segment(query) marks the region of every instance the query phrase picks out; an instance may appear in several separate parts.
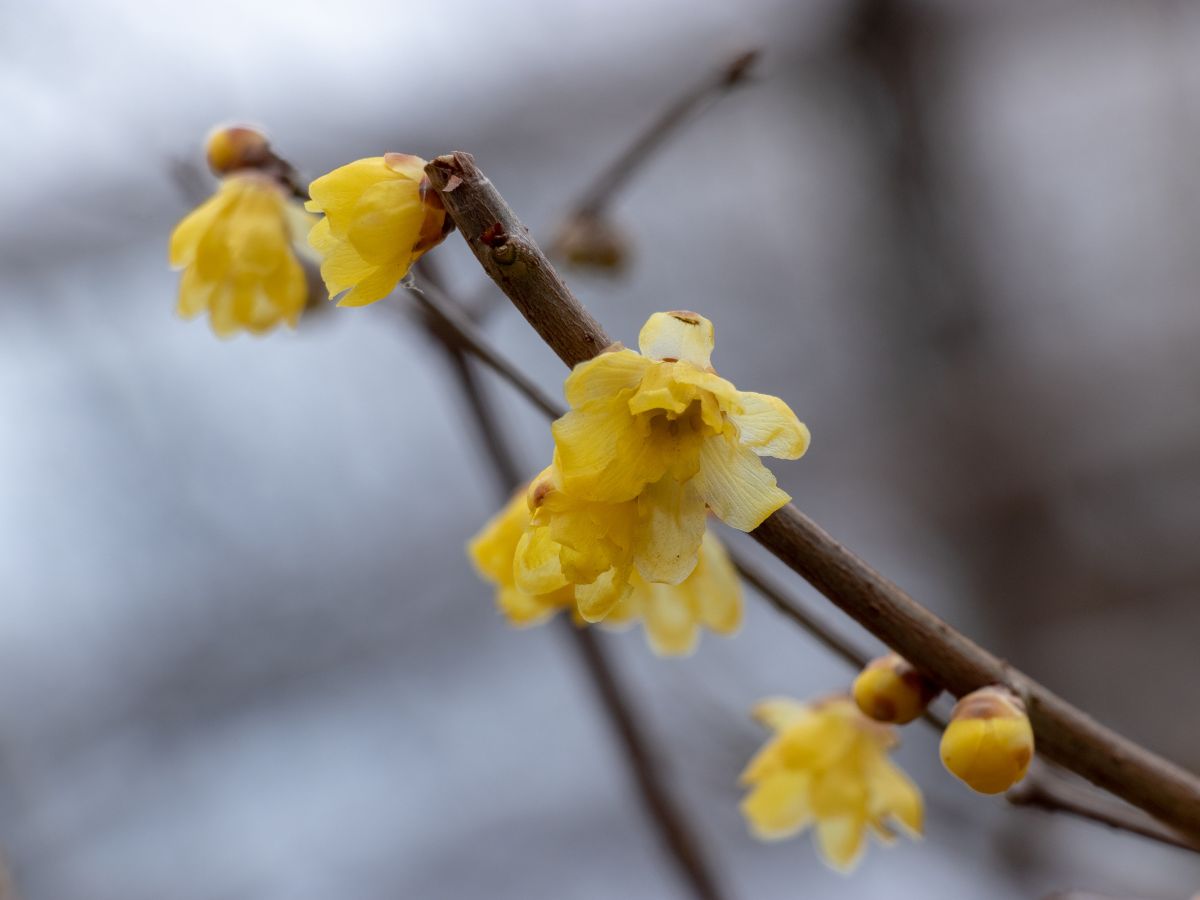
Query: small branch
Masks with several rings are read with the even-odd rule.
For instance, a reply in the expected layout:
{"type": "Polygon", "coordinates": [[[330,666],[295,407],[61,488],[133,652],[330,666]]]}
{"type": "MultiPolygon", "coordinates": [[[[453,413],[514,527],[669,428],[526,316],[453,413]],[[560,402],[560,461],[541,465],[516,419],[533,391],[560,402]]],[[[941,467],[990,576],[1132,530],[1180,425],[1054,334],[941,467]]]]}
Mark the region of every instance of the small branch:
{"type": "Polygon", "coordinates": [[[1017,787],[1007,792],[1006,799],[1013,805],[1055,813],[1066,813],[1122,831],[1135,833],[1146,838],[1194,852],[1200,852],[1200,842],[1167,827],[1140,810],[1065,781],[1061,778],[1039,773],[1030,775],[1017,787]]]}
{"type": "MultiPolygon", "coordinates": [[[[593,633],[576,627],[565,617],[560,627],[570,636],[619,743],[643,807],[653,823],[678,872],[697,900],[722,900],[722,894],[696,840],[659,777],[648,740],[622,690],[607,655],[593,633]]],[[[505,500],[526,480],[465,355],[468,351],[503,374],[540,408],[555,417],[555,403],[541,394],[539,388],[489,348],[465,313],[427,277],[425,288],[410,287],[429,315],[428,329],[446,351],[492,463],[501,498],[505,500]]]]}
{"type": "Polygon", "coordinates": [[[715,73],[711,73],[676,99],[603,170],[595,178],[572,206],[568,216],[600,216],[617,192],[652,156],[656,151],[688,121],[709,107],[726,94],[749,80],[751,71],[760,54],[756,49],[738,55],[715,73]]]}
{"type": "MultiPolygon", "coordinates": [[[[752,536],[861,625],[957,697],[992,683],[1004,683],[1025,699],[1041,754],[1190,835],[1200,835],[1200,779],[1105,727],[959,633],[875,571],[790,504],[773,514],[752,536]]],[[[480,264],[568,367],[591,358],[613,341],[569,291],[523,225],[467,153],[456,153],[433,160],[425,171],[480,264]]]]}

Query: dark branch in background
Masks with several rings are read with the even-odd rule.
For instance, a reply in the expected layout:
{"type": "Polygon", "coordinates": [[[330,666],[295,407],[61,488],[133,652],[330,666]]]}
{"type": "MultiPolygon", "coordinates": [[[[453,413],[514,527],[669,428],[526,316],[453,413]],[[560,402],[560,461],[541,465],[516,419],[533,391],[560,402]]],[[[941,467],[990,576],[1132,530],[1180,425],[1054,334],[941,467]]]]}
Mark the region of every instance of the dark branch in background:
{"type": "MultiPolygon", "coordinates": [[[[1062,779],[1036,771],[1027,777],[1037,780],[1036,802],[1025,796],[1024,785],[1009,793],[1008,799],[1016,805],[1073,815],[1177,847],[1200,852],[1200,846],[1132,807],[1121,805],[1096,791],[1076,787],[1068,794],[1055,790],[1062,779]]],[[[566,410],[491,345],[486,335],[473,323],[453,307],[443,308],[451,300],[435,288],[426,286],[424,293],[413,287],[426,309],[446,327],[455,329],[455,339],[503,379],[515,387],[551,419],[559,418],[566,410]]],[[[742,554],[730,547],[730,557],[741,575],[769,605],[786,618],[801,627],[853,669],[861,669],[870,661],[870,655],[836,633],[766,576],[742,554]]],[[[928,709],[922,716],[924,722],[940,733],[948,725],[945,717],[928,709]]]]}
{"type": "Polygon", "coordinates": [[[1194,852],[1200,852],[1200,843],[1164,826],[1156,819],[1135,808],[1109,797],[1100,796],[1082,786],[1040,772],[1032,775],[1006,794],[1006,799],[1014,805],[1051,812],[1065,812],[1122,831],[1131,832],[1156,841],[1194,852]]]}
{"type": "MultiPolygon", "coordinates": [[[[959,633],[875,571],[790,504],[773,514],[752,536],[850,616],[958,698],[988,684],[1006,684],[1026,701],[1040,753],[1191,836],[1200,835],[1200,779],[1105,727],[959,633]]],[[[613,342],[567,288],[514,213],[466,153],[457,153],[435,159],[425,169],[445,206],[482,266],[541,336],[569,367],[588,359],[613,342]]]]}
{"type": "MultiPolygon", "coordinates": [[[[723,896],[696,839],[659,776],[647,736],[643,732],[620,684],[610,659],[592,631],[577,627],[564,616],[559,627],[572,641],[621,749],[641,802],[681,877],[697,900],[720,900],[723,896]]],[[[425,278],[425,289],[410,285],[428,314],[425,325],[446,353],[461,391],[469,407],[492,466],[500,500],[504,503],[529,477],[518,464],[479,382],[467,352],[495,368],[498,360],[506,370],[510,369],[472,333],[476,326],[438,286],[441,281],[427,260],[421,273],[425,278]],[[437,295],[438,302],[431,300],[427,294],[437,295]]],[[[531,392],[527,396],[554,417],[554,402],[540,395],[540,391],[522,376],[513,383],[523,383],[531,392]]]]}
{"type": "Polygon", "coordinates": [[[760,55],[756,49],[741,54],[688,90],[674,101],[601,172],[593,180],[569,209],[568,216],[598,217],[602,215],[615,195],[682,126],[708,108],[727,93],[750,80],[750,72],[760,55]]]}

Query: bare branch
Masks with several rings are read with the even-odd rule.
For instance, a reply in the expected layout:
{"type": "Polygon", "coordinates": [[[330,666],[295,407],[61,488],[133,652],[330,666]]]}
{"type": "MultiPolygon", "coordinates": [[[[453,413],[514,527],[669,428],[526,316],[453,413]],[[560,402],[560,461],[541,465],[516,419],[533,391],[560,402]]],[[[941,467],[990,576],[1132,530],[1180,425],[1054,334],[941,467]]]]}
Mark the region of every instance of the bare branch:
{"type": "MultiPolygon", "coordinates": [[[[1190,835],[1200,835],[1200,779],[1105,727],[950,627],[841,545],[790,504],[772,515],[752,536],[860,624],[958,697],[992,683],[1006,684],[1025,699],[1041,754],[1190,835]]],[[[467,153],[456,153],[433,160],[425,170],[476,258],[533,327],[569,367],[590,358],[613,341],[569,291],[523,225],[467,153]]]]}

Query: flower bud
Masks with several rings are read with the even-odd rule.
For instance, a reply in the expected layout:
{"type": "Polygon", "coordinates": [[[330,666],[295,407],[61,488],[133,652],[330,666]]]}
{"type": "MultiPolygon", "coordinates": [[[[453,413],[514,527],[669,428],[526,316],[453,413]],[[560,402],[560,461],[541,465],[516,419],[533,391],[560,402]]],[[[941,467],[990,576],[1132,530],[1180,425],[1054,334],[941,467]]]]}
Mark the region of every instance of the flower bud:
{"type": "Polygon", "coordinates": [[[565,221],[559,229],[552,243],[552,254],[566,261],[571,267],[617,273],[625,266],[628,256],[627,242],[623,234],[606,218],[592,214],[577,214],[565,221]]]}
{"type": "Polygon", "coordinates": [[[223,176],[240,169],[261,168],[276,160],[265,135],[255,129],[243,126],[229,126],[216,129],[210,134],[206,146],[206,155],[208,164],[213,173],[219,176],[223,176]]]}
{"type": "Polygon", "coordinates": [[[1010,788],[1025,776],[1034,752],[1034,736],[1023,702],[1006,687],[990,686],[976,691],[962,698],[953,711],[950,723],[943,734],[940,747],[942,761],[948,770],[975,791],[986,794],[997,794],[1010,788]]]}
{"type": "Polygon", "coordinates": [[[853,682],[853,697],[860,710],[869,717],[878,721],[901,725],[906,724],[917,718],[940,692],[940,688],[918,672],[910,663],[894,653],[871,661],[853,682]]]}

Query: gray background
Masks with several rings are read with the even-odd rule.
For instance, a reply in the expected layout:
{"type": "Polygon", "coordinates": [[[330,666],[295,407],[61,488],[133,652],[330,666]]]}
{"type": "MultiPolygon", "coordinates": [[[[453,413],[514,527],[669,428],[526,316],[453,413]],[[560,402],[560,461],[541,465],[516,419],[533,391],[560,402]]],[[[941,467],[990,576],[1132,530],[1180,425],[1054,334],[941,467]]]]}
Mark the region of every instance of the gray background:
{"type": "MultiPolygon", "coordinates": [[[[557,629],[510,632],[466,563],[461,546],[495,507],[495,487],[440,354],[405,310],[408,299],[305,319],[298,332],[224,342],[173,315],[177,276],[166,269],[166,237],[187,208],[171,168],[198,162],[202,136],[216,122],[245,119],[268,127],[277,148],[311,176],[362,155],[469,149],[533,229],[544,234],[590,175],[682,87],[736,50],[763,45],[762,81],[713,109],[646,169],[615,209],[637,250],[632,272],[617,284],[570,276],[590,309],[627,344],[653,309],[696,308],[717,322],[716,366],[741,387],[783,395],[814,431],[808,457],[772,466],[806,512],[937,611],[1109,723],[1192,768],[1200,767],[1196,714],[1200,503],[1200,252],[1200,7],[1187,2],[576,1],[551,4],[148,2],[0,4],[0,172],[0,845],[27,900],[678,897],[580,670],[557,629]]],[[[941,769],[929,730],[909,728],[898,758],[927,792],[927,840],[871,852],[850,880],[823,869],[806,839],[760,846],[745,833],[734,778],[761,738],[745,714],[765,694],[816,695],[847,684],[848,672],[751,595],[737,639],[705,638],[695,658],[661,663],[635,634],[604,637],[657,742],[662,765],[734,897],[1032,897],[1063,889],[1182,898],[1200,881],[1200,867],[1182,853],[972,796],[941,769]]],[[[498,305],[487,326],[494,339],[553,391],[564,372],[513,311],[498,305]]],[[[505,387],[491,389],[532,474],[550,452],[546,424],[505,387]]],[[[437,254],[458,289],[474,294],[482,276],[454,236],[437,254]]],[[[804,585],[786,582],[855,634],[804,585]]]]}

